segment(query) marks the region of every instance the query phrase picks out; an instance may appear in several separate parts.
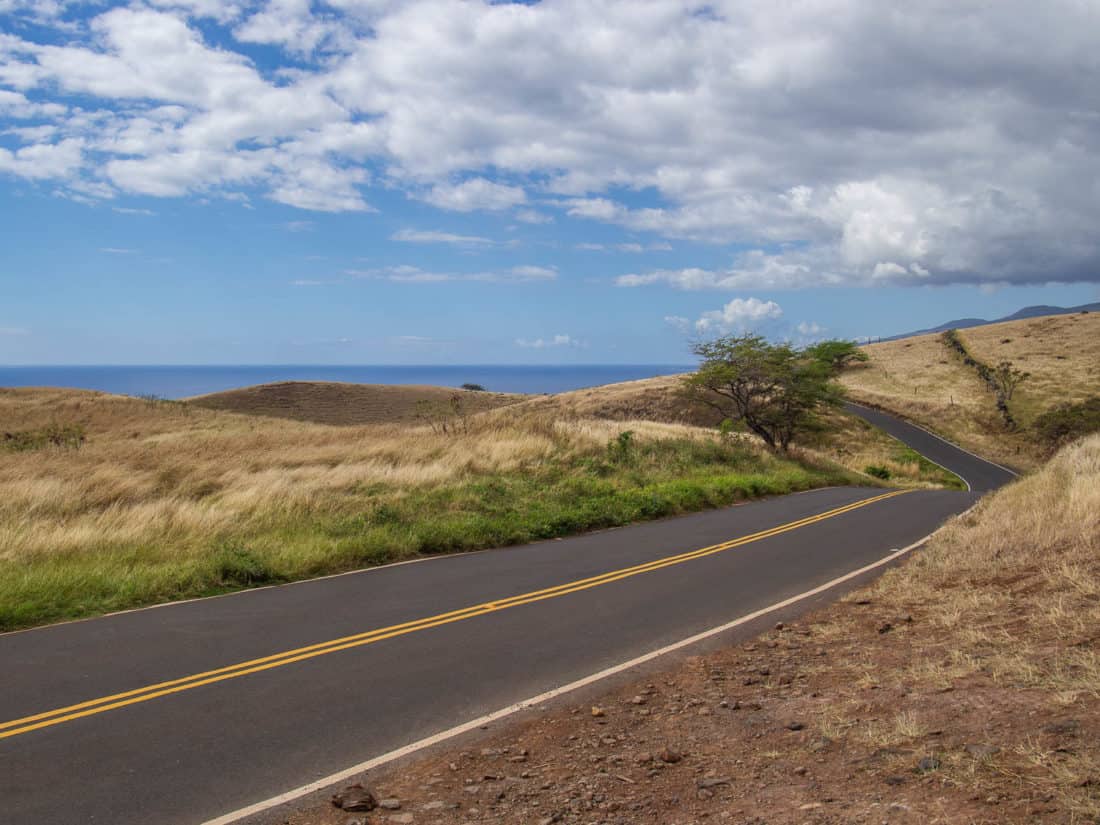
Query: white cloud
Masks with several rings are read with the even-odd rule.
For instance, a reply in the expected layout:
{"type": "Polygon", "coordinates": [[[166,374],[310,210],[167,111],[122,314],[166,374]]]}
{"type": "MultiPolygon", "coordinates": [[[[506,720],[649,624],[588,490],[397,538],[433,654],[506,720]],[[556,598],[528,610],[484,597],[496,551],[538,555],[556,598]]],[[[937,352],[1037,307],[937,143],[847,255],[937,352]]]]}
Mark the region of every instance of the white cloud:
{"type": "Polygon", "coordinates": [[[390,240],[411,243],[433,244],[437,243],[450,244],[462,246],[487,246],[497,244],[492,240],[484,237],[463,235],[437,231],[427,231],[407,229],[403,229],[391,235],[390,240]]]}
{"type": "Polygon", "coordinates": [[[519,209],[515,215],[516,219],[524,223],[535,225],[543,225],[553,223],[555,219],[553,216],[531,209],[519,209]]]}
{"type": "Polygon", "coordinates": [[[98,250],[104,253],[118,255],[128,255],[135,254],[139,251],[132,248],[110,247],[102,247],[98,250]]]}
{"type": "Polygon", "coordinates": [[[815,322],[800,322],[796,328],[800,335],[806,337],[812,337],[819,336],[826,331],[826,328],[815,322]]]}
{"type": "Polygon", "coordinates": [[[356,278],[381,279],[397,282],[412,283],[467,282],[500,283],[520,283],[553,281],[558,277],[555,268],[530,265],[523,265],[504,270],[467,273],[425,270],[411,265],[394,266],[362,270],[350,269],[345,271],[346,275],[356,278]]]}
{"type": "Polygon", "coordinates": [[[775,301],[756,298],[734,298],[721,309],[704,312],[693,325],[694,331],[701,335],[712,334],[726,334],[731,332],[755,329],[762,323],[776,319],[783,315],[783,310],[775,301]]]}
{"type": "Polygon", "coordinates": [[[296,220],[285,222],[281,225],[284,230],[294,233],[296,233],[312,231],[315,226],[315,222],[308,220],[296,220]]]}
{"type": "Polygon", "coordinates": [[[441,184],[433,187],[424,197],[427,202],[442,209],[461,212],[468,212],[478,210],[504,210],[526,202],[526,194],[522,188],[494,183],[483,178],[474,178],[458,184],[441,184]]]}
{"type": "Polygon", "coordinates": [[[525,339],[521,338],[515,339],[515,344],[522,348],[536,349],[557,348],[582,348],[586,346],[584,342],[576,339],[569,335],[563,334],[558,334],[548,338],[525,339]]]}
{"type": "Polygon", "coordinates": [[[112,211],[120,214],[146,216],[155,216],[157,213],[151,210],[143,208],[118,207],[112,207],[112,211]]]}
{"type": "Polygon", "coordinates": [[[688,268],[627,274],[617,277],[615,283],[622,287],[635,287],[658,284],[689,291],[776,288],[791,288],[841,282],[842,277],[827,271],[814,271],[802,255],[770,254],[757,249],[739,255],[733,267],[727,270],[711,270],[696,268],[688,268]]]}
{"type": "Polygon", "coordinates": [[[16,176],[32,180],[62,179],[69,176],[78,169],[83,160],[83,141],[75,138],[69,138],[54,144],[42,143],[25,146],[13,152],[0,146],[0,173],[9,173],[16,176]]]}

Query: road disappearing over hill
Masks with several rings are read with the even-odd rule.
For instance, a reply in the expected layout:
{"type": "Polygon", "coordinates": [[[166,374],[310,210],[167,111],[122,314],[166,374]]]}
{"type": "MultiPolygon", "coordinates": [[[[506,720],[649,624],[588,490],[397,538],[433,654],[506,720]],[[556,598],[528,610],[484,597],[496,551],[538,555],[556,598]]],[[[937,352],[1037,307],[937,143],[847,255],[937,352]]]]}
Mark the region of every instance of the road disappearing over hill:
{"type": "Polygon", "coordinates": [[[136,825],[204,822],[594,673],[812,590],[919,541],[986,492],[1012,479],[1012,474],[922,430],[869,409],[853,410],[967,481],[972,491],[831,488],[561,540],[375,569],[289,585],[158,607],[0,636],[5,685],[0,700],[0,804],[5,824],[30,825],[58,822],[136,825]]]}

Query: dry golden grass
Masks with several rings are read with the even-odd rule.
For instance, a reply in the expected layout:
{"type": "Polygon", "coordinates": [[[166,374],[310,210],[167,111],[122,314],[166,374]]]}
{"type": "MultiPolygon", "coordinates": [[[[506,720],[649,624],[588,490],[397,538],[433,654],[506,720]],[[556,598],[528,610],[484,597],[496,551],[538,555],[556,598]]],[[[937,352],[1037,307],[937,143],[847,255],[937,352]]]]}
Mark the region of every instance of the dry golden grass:
{"type": "Polygon", "coordinates": [[[689,400],[680,393],[684,375],[667,375],[588,388],[527,400],[522,407],[527,409],[552,411],[556,414],[621,421],[630,420],[644,420],[687,424],[708,427],[716,426],[722,420],[713,409],[689,400]]]}
{"type": "Polygon", "coordinates": [[[444,387],[409,385],[374,385],[331,382],[306,382],[292,381],[259,385],[199,396],[187,400],[192,404],[204,408],[337,425],[415,422],[421,415],[424,407],[448,407],[451,399],[457,397],[467,413],[476,413],[526,400],[529,396],[505,393],[464,391],[444,387]]]}
{"type": "MultiPolygon", "coordinates": [[[[269,519],[273,511],[335,509],[366,485],[405,488],[450,483],[481,475],[510,472],[567,453],[603,445],[623,428],[623,424],[559,416],[553,420],[531,412],[515,415],[490,414],[472,417],[462,438],[445,435],[428,426],[380,425],[335,428],[300,422],[215,412],[180,403],[143,400],[74,390],[0,390],[0,419],[7,430],[38,426],[53,420],[80,423],[88,430],[88,444],[78,451],[51,450],[6,454],[0,472],[0,560],[76,551],[91,544],[178,541],[189,535],[206,539],[222,531],[269,519]]],[[[640,440],[659,438],[709,438],[703,431],[680,425],[639,421],[628,424],[640,440]]]]}
{"type": "Polygon", "coordinates": [[[1033,375],[1018,388],[1011,406],[1025,428],[1017,433],[1007,432],[996,410],[994,395],[973,371],[944,345],[937,333],[864,347],[872,360],[847,371],[841,378],[853,399],[896,412],[990,458],[1021,468],[1037,467],[1043,457],[1025,430],[1035,414],[1057,403],[1100,393],[1100,313],[1083,315],[1057,316],[1001,323],[962,330],[958,335],[977,358],[991,364],[1007,359],[1033,375]]]}
{"type": "Polygon", "coordinates": [[[960,331],[960,336],[973,355],[990,366],[1005,360],[1032,374],[1017,390],[1011,402],[1012,411],[1023,425],[1030,424],[1034,417],[1056,402],[1078,402],[1090,395],[1100,393],[1100,313],[1053,316],[988,325],[960,331]]]}

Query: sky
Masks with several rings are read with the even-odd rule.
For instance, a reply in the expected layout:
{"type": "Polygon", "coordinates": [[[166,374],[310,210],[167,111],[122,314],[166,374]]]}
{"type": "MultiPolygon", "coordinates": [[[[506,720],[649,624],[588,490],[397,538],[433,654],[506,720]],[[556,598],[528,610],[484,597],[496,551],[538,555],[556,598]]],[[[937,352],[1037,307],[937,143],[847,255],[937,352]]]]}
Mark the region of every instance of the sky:
{"type": "Polygon", "coordinates": [[[892,335],[962,317],[995,318],[1032,304],[1074,305],[1100,299],[1100,1],[932,0],[747,0],[701,3],[660,0],[548,0],[520,3],[449,0],[96,0],[0,0],[0,364],[359,364],[688,363],[692,341],[748,331],[795,342],[892,335]]]}

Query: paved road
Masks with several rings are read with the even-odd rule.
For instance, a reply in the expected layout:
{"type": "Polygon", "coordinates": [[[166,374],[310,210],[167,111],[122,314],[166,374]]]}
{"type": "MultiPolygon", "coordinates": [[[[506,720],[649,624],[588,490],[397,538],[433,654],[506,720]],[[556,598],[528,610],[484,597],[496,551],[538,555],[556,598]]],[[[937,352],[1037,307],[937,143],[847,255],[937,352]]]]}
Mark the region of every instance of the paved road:
{"type": "MultiPolygon", "coordinates": [[[[265,798],[808,590],[918,540],[951,515],[969,507],[980,493],[939,490],[885,495],[880,488],[832,488],[553,542],[390,567],[0,636],[0,821],[10,824],[105,823],[109,825],[197,823],[265,798]]],[[[969,479],[978,492],[1006,478],[976,457],[887,422],[899,437],[935,450],[934,459],[969,479]]]]}

